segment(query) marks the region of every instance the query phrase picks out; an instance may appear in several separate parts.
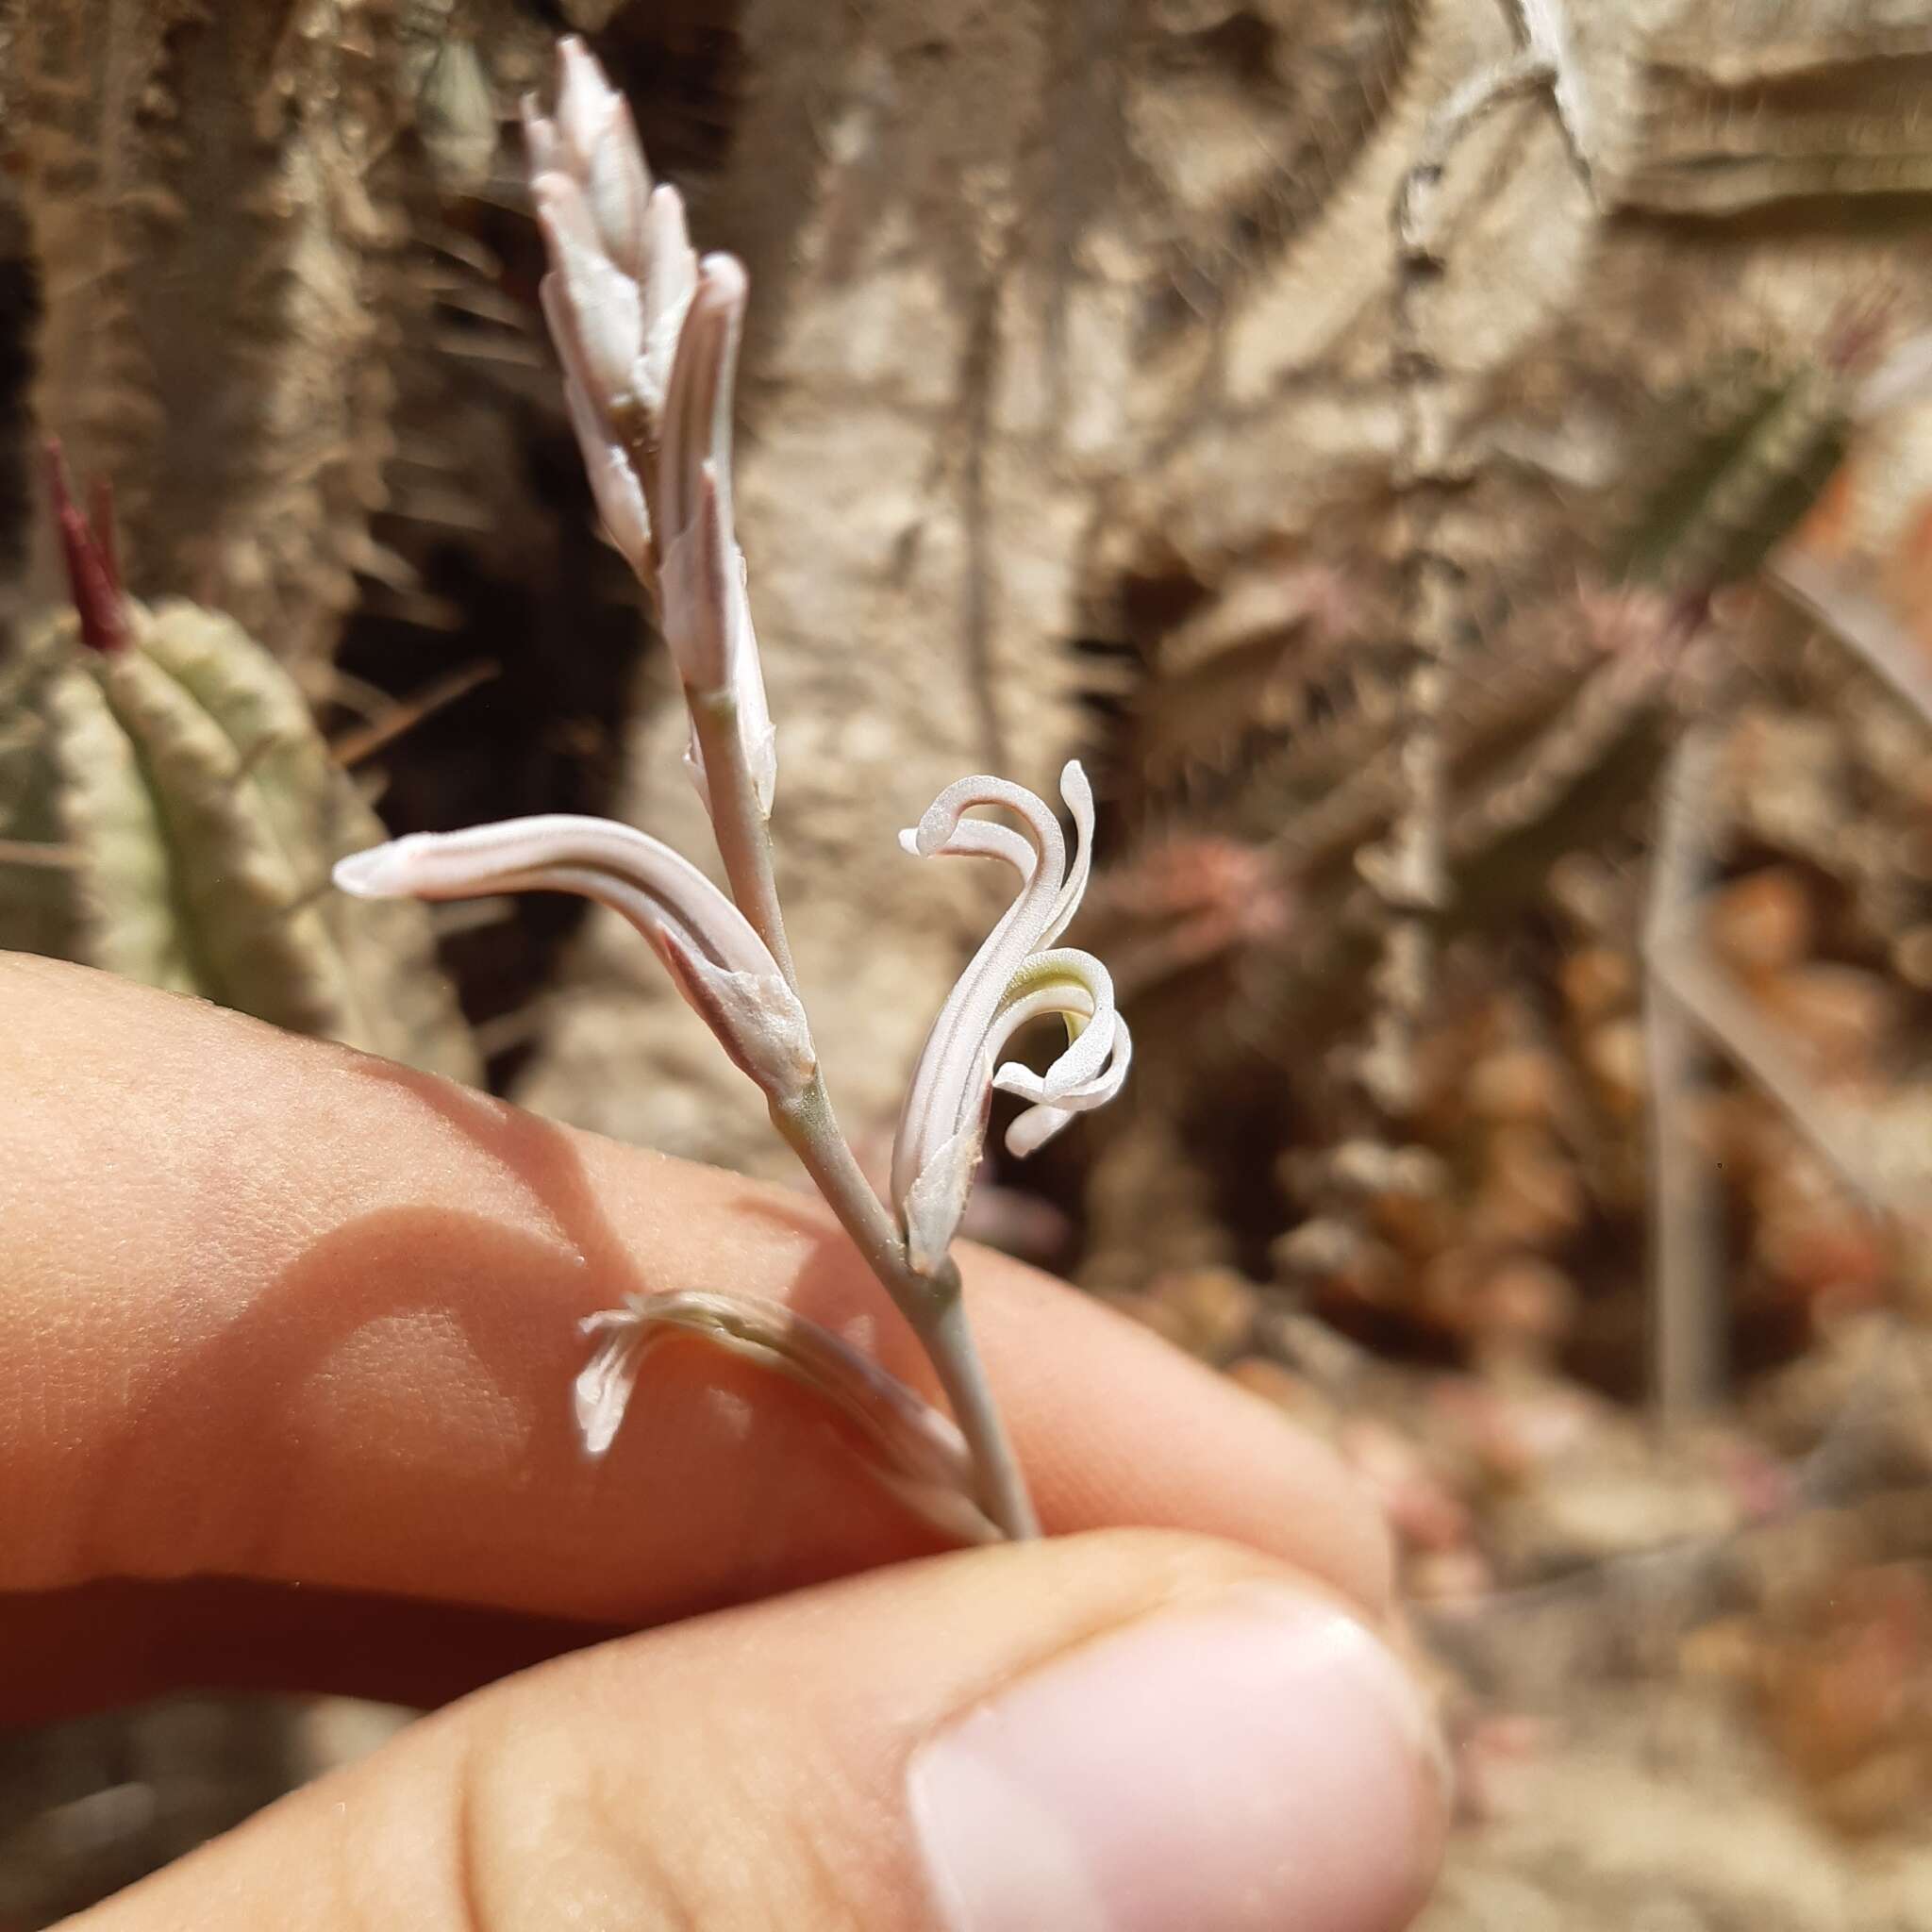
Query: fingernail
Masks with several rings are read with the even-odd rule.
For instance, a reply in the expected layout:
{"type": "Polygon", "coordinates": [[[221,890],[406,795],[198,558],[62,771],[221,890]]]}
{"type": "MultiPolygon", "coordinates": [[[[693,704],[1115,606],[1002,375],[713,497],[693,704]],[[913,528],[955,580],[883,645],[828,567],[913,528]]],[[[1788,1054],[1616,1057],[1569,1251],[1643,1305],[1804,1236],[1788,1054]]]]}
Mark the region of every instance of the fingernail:
{"type": "Polygon", "coordinates": [[[911,1811],[943,1922],[955,1932],[1378,1932],[1406,1924],[1435,1867],[1445,1807],[1437,1732],[1407,1673],[1366,1627],[1317,1597],[1260,1587],[1198,1608],[1175,1609],[1090,1643],[1016,1681],[919,1749],[908,1772],[911,1811]]]}

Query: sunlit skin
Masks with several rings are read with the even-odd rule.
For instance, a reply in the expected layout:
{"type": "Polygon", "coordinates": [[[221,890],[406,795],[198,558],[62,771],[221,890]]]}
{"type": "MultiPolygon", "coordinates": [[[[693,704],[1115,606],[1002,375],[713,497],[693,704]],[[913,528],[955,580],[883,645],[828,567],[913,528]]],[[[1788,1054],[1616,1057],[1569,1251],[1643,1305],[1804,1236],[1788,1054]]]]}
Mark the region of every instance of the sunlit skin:
{"type": "Polygon", "coordinates": [[[1003,1678],[1100,1630],[1252,1575],[1292,1582],[1386,1618],[1390,1568],[1381,1524],[1327,1450],[1141,1331],[1028,1269],[974,1252],[965,1272],[989,1365],[1053,1537],[1044,1544],[954,1554],[883,1494],[808,1393],[696,1343],[656,1352],[623,1435],[603,1463],[583,1458],[570,1414],[581,1318],[640,1291],[731,1283],[808,1311],[931,1393],[924,1359],[821,1208],[808,1198],[572,1132],[466,1090],[72,966],[7,958],[0,1214],[0,1711],[35,1720],[193,1684],[281,1684],[453,1705],[391,1746],[102,1909],[105,1924],[281,1925],[547,1925],[563,1874],[611,1874],[607,1926],[661,1924],[672,1905],[706,1925],[932,1925],[896,1811],[907,1740],[1003,1678]],[[768,1875],[731,1896],[723,1871],[768,1875]]]}

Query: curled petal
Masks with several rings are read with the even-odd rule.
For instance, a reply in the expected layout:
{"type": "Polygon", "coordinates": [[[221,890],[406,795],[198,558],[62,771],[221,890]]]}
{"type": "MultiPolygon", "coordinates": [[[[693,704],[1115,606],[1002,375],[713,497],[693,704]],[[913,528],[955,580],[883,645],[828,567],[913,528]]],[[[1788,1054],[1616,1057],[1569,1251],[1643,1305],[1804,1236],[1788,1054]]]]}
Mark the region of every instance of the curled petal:
{"type": "Polygon", "coordinates": [[[1061,1016],[1069,1028],[1069,1043],[1042,1075],[1018,1062],[1008,1062],[990,1072],[989,1086],[1034,1103],[1012,1122],[1005,1138],[1008,1151],[1020,1158],[1037,1150],[1080,1113],[1115,1098],[1124,1084],[1132,1054],[1128,1030],[1114,1008],[1110,977],[1096,958],[1071,948],[1037,955],[1010,989],[989,1049],[989,1060],[995,1058],[1008,1041],[1034,1020],[1050,1015],[1061,1016]]]}
{"type": "Polygon", "coordinates": [[[625,1308],[592,1315],[581,1325],[598,1345],[575,1385],[575,1417],[588,1455],[603,1456],[614,1439],[634,1391],[644,1357],[654,1343],[678,1333],[695,1337],[797,1381],[832,1405],[856,1434],[865,1460],[880,1482],[925,1520],[965,1542],[999,1541],[1001,1534],[974,1503],[971,1462],[956,1424],[841,1338],[780,1303],[728,1291],[684,1291],[626,1297],[625,1308]]]}
{"type": "MultiPolygon", "coordinates": [[[[917,1272],[931,1273],[943,1257],[960,1223],[980,1157],[992,1091],[1008,1091],[1034,1104],[1013,1121],[1005,1139],[1008,1151],[1022,1158],[1045,1143],[1078,1113],[1104,1104],[1119,1093],[1130,1061],[1130,1037],[1113,1007],[1110,978],[1096,958],[1071,948],[1033,955],[1010,982],[975,1057],[973,1075],[950,1095],[952,1132],[924,1150],[919,1169],[899,1202],[910,1261],[917,1272]],[[1016,1061],[994,1067],[1005,1044],[1032,1022],[1048,1016],[1063,1019],[1069,1042],[1042,1075],[1016,1061]]],[[[947,1124],[943,1117],[933,1124],[936,1133],[947,1124]]]]}
{"type": "MultiPolygon", "coordinates": [[[[956,781],[939,794],[916,825],[901,835],[902,844],[919,856],[982,856],[989,848],[972,834],[985,824],[966,818],[966,812],[980,806],[1008,808],[1022,820],[1025,838],[1035,855],[1034,872],[1043,863],[1053,875],[1056,892],[1064,874],[1064,841],[1055,817],[1039,795],[1015,783],[987,775],[976,775],[956,781]]],[[[1078,773],[1080,768],[1075,760],[1067,769],[1078,773]]]]}
{"type": "Polygon", "coordinates": [[[903,842],[921,856],[1000,857],[1021,874],[1021,890],[966,968],[933,1024],[914,1069],[894,1144],[891,1190],[902,1211],[909,1190],[940,1144],[958,1132],[968,1112],[968,1096],[977,1091],[986,1074],[987,1041],[1008,986],[1056,918],[1065,874],[1065,846],[1058,822],[1043,801],[1022,786],[978,775],[946,787],[903,842]],[[968,809],[979,806],[1003,807],[1021,820],[1020,833],[967,818],[968,809]]]}
{"type": "Polygon", "coordinates": [[[1077,1114],[1104,1105],[1115,1097],[1124,1086],[1131,1062],[1131,1041],[1127,1025],[1117,1014],[1112,1017],[1108,1055],[1101,1069],[1091,1079],[1067,1089],[1051,1101],[1044,1098],[1044,1083],[1029,1070],[1010,1063],[995,1075],[995,1087],[1035,1102],[1012,1120],[1004,1138],[1008,1151],[1017,1158],[1026,1158],[1074,1121],[1077,1114]]]}
{"type": "MultiPolygon", "coordinates": [[[[1041,1078],[1041,1097],[1056,1099],[1094,1078],[1109,1053],[1114,1008],[1111,978],[1097,958],[1077,949],[1062,948],[1033,955],[1008,984],[986,1050],[994,1058],[1010,1038],[1034,1018],[1056,1012],[1068,1020],[1069,1044],[1041,1078]]],[[[1034,1077],[1018,1066],[1003,1069],[1034,1077]]]]}
{"type": "MultiPolygon", "coordinates": [[[[1020,876],[1023,885],[1029,881],[1041,859],[1041,852],[1026,838],[1009,828],[981,820],[961,818],[943,849],[950,856],[995,857],[1011,866],[1020,876]]],[[[913,858],[926,856],[920,848],[918,827],[902,829],[897,838],[901,848],[913,858]]]]}
{"type": "Polygon", "coordinates": [[[738,908],[709,879],[662,842],[613,821],[548,814],[452,833],[412,835],[341,860],[333,873],[338,887],[358,896],[451,899],[525,891],[568,891],[602,902],[632,923],[662,956],[681,992],[705,1020],[736,1063],[775,1098],[793,1098],[809,1083],[816,1066],[806,1016],[772,954],[738,908]]]}
{"type": "Polygon", "coordinates": [[[930,1031],[913,1076],[893,1149],[892,1188],[914,1268],[929,1273],[939,1265],[963,1213],[995,1088],[1015,1092],[1033,1103],[1009,1129],[1006,1145],[1018,1156],[1031,1152],[1080,1112],[1114,1097],[1124,1079],[1131,1052],[1127,1031],[1115,1010],[1110,976],[1091,954],[1050,945],[1076,912],[1091,863],[1092,800],[1083,771],[1071,762],[1062,774],[1062,791],[1075,824],[1075,852],[1071,870],[1058,823],[1037,795],[1004,781],[974,777],[947,789],[901,842],[915,853],[996,858],[1010,865],[1022,880],[1019,893],[963,974],[930,1031]],[[1017,1063],[996,1065],[1006,1042],[1029,1023],[1050,1014],[1065,1020],[1069,1042],[1043,1075],[1017,1063]],[[974,807],[990,805],[1013,811],[1024,829],[1018,831],[967,816],[974,807]]]}
{"type": "Polygon", "coordinates": [[[1079,908],[1090,875],[1094,826],[1094,808],[1091,788],[1078,760],[1069,760],[1059,774],[1060,791],[1074,820],[1075,831],[1073,857],[1040,943],[1049,946],[1063,934],[1079,908]]]}

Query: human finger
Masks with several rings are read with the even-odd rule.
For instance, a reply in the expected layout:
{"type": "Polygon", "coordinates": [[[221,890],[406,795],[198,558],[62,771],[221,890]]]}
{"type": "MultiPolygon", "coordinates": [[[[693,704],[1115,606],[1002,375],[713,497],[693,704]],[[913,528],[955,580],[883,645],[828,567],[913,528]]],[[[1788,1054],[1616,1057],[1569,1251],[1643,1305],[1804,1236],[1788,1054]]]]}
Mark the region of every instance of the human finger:
{"type": "Polygon", "coordinates": [[[699,1924],[715,1932],[867,1926],[876,1932],[1379,1932],[1404,1924],[1422,1899],[1442,1840],[1442,1789],[1432,1726],[1412,1681],[1374,1633],[1327,1590],[1249,1551],[1174,1535],[1114,1532],[942,1557],[617,1642],[544,1666],[427,1720],[380,1753],[291,1799],[98,1911],[93,1932],[149,1932],[192,1923],[202,1932],[274,1923],[285,1932],[444,1924],[499,1932],[593,1924],[608,1932],[699,1924]]]}
{"type": "MultiPolygon", "coordinates": [[[[800,1197],[567,1130],[475,1092],[187,1001],[43,960],[11,959],[0,976],[10,1022],[0,1045],[0,1590],[49,1591],[104,1577],[230,1576],[486,1604],[544,1616],[633,1626],[929,1552],[937,1541],[886,1495],[808,1395],[697,1344],[666,1345],[653,1360],[617,1448],[596,1466],[580,1456],[568,1412],[582,1317],[636,1291],[723,1285],[782,1299],[868,1347],[908,1381],[931,1386],[914,1342],[826,1217],[800,1197]]],[[[1328,1451],[1131,1324],[1023,1267],[978,1254],[969,1257],[969,1298],[989,1370],[1052,1530],[1133,1523],[1225,1536],[1292,1561],[1373,1606],[1387,1588],[1383,1530],[1328,1451]]]]}

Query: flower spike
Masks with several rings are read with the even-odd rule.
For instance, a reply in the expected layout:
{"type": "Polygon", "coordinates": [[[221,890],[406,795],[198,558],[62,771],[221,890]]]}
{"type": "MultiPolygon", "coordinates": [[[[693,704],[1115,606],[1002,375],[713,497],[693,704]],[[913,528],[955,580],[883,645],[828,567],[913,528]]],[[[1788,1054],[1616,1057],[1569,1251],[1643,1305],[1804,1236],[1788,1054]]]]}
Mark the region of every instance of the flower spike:
{"type": "Polygon", "coordinates": [[[563,42],[553,111],[525,103],[533,201],[551,258],[541,300],[564,370],[566,397],[605,529],[653,597],[691,716],[690,765],[710,817],[731,899],[655,840],[606,822],[549,817],[399,841],[342,862],[336,878],[349,891],[443,898],[537,888],[584,893],[619,910],[643,932],[733,1058],[767,1091],[773,1120],[929,1354],[958,1432],[835,1340],[734,1294],[653,1296],[586,1324],[600,1342],[577,1387],[579,1426],[596,1454],[618,1428],[645,1346],[670,1327],[695,1333],[805,1381],[870,1434],[884,1479],[934,1520],[964,1537],[1038,1535],[1038,1520],[974,1349],[949,1247],[961,1218],[996,1088],[1026,1101],[1006,1141],[1020,1156],[1120,1090],[1132,1050],[1106,970],[1088,954],[1057,944],[1077,909],[1091,860],[1093,798],[1077,763],[1060,776],[1076,838],[1071,860],[1057,815],[1030,791],[985,776],[947,788],[905,841],[912,852],[997,858],[1014,870],[1019,891],[938,1015],[917,1065],[894,1148],[890,1206],[874,1190],[839,1128],[799,1004],[767,824],[775,780],[774,737],[734,522],[731,463],[735,374],[747,295],[744,269],[728,255],[693,256],[676,192],[652,182],[628,110],[580,41],[563,42]],[[1063,1020],[1069,1042],[1043,1074],[998,1058],[1015,1033],[1048,1014],[1063,1020]],[[970,815],[983,806],[1012,813],[1018,828],[970,815]]]}

